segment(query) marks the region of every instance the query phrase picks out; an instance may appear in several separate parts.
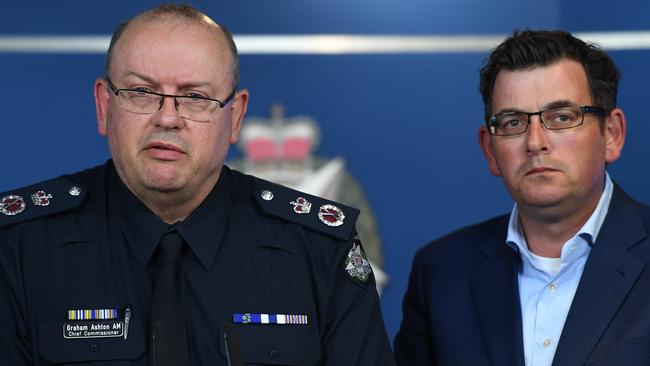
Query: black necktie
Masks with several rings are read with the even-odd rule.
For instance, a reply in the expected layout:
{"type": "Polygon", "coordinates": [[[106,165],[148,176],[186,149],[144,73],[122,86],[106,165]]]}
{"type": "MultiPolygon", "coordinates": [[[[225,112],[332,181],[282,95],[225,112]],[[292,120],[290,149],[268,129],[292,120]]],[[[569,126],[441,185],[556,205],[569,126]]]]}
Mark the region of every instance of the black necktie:
{"type": "Polygon", "coordinates": [[[157,269],[154,281],[151,311],[151,332],[150,357],[152,366],[189,366],[189,350],[187,333],[180,296],[180,255],[185,241],[176,230],[165,234],[160,241],[160,252],[156,265],[157,269]]]}

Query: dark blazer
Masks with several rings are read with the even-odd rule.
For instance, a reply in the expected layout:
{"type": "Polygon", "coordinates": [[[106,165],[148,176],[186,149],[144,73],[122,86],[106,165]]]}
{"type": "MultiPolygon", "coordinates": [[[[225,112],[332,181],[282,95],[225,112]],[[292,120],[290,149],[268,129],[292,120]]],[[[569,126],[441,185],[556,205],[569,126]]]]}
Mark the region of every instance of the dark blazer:
{"type": "MultiPolygon", "coordinates": [[[[497,366],[524,365],[517,273],[521,265],[520,256],[505,243],[509,214],[457,231],[431,243],[419,250],[415,257],[408,288],[403,304],[404,316],[394,344],[397,361],[401,365],[492,365],[497,366]]],[[[554,366],[590,365],[650,365],[650,239],[647,234],[650,223],[650,207],[637,203],[615,184],[608,213],[590,254],[565,323],[553,363],[554,366]]]]}

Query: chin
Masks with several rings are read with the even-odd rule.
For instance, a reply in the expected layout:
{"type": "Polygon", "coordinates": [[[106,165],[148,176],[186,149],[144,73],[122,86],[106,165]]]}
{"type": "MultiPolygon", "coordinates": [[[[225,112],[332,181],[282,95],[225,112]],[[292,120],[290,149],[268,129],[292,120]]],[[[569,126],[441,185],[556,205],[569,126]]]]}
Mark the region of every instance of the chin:
{"type": "Polygon", "coordinates": [[[176,191],[182,189],[185,185],[185,181],[178,176],[160,176],[150,175],[144,179],[145,185],[149,190],[161,192],[171,192],[176,191]]]}

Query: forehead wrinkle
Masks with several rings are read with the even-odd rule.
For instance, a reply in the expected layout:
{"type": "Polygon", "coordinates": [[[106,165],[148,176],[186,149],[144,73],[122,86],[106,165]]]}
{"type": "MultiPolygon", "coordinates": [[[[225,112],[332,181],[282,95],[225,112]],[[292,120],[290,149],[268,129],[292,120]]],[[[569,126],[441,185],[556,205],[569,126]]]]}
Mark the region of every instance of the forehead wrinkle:
{"type": "MultiPolygon", "coordinates": [[[[113,66],[112,69],[127,78],[134,77],[157,86],[172,85],[180,89],[195,88],[209,88],[216,92],[223,86],[224,90],[229,87],[232,78],[230,67],[224,67],[222,76],[221,68],[213,60],[209,63],[216,65],[217,72],[211,78],[207,75],[199,76],[191,66],[183,71],[183,68],[173,68],[165,70],[142,61],[142,56],[137,53],[138,45],[144,42],[140,34],[142,30],[140,25],[136,25],[120,42],[116,50],[114,60],[120,62],[119,72],[113,66]]],[[[224,58],[224,64],[229,65],[233,57],[227,52],[225,43],[218,39],[213,39],[213,45],[205,48],[209,54],[216,52],[214,59],[224,58]]],[[[206,26],[193,23],[189,26],[189,32],[205,32],[206,26]]],[[[218,29],[210,28],[208,37],[218,37],[215,31],[222,32],[218,29]]],[[[162,22],[147,22],[154,27],[162,22]]],[[[147,28],[148,24],[141,25],[147,28]]]]}

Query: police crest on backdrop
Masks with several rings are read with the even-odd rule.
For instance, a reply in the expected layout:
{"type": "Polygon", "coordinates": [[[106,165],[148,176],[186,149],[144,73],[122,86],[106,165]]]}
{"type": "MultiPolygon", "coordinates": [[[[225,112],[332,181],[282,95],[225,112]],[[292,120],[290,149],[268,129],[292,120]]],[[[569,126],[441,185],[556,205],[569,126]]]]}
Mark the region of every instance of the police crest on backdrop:
{"type": "MultiPolygon", "coordinates": [[[[354,223],[354,219],[349,215],[352,209],[311,196],[307,196],[297,191],[305,192],[334,201],[340,202],[362,209],[355,226],[360,235],[356,237],[352,248],[346,261],[346,272],[355,282],[364,284],[373,269],[379,294],[388,281],[388,276],[380,269],[383,259],[380,240],[376,225],[376,220],[359,184],[346,170],[344,160],[340,158],[330,159],[314,156],[314,151],[319,143],[320,133],[318,125],[312,118],[305,116],[284,118],[282,106],[277,105],[272,107],[270,119],[252,117],[245,120],[242,126],[239,145],[244,158],[226,162],[230,166],[248,174],[296,189],[294,197],[284,197],[275,214],[301,216],[293,219],[302,223],[309,222],[310,227],[331,227],[334,231],[338,227],[344,227],[346,222],[354,223]],[[359,236],[365,241],[362,248],[359,236]],[[368,252],[368,256],[364,253],[363,246],[368,252]],[[284,208],[284,204],[288,204],[288,210],[284,208]]],[[[269,193],[259,192],[260,201],[278,202],[273,196],[278,194],[269,189],[269,193]]]]}

